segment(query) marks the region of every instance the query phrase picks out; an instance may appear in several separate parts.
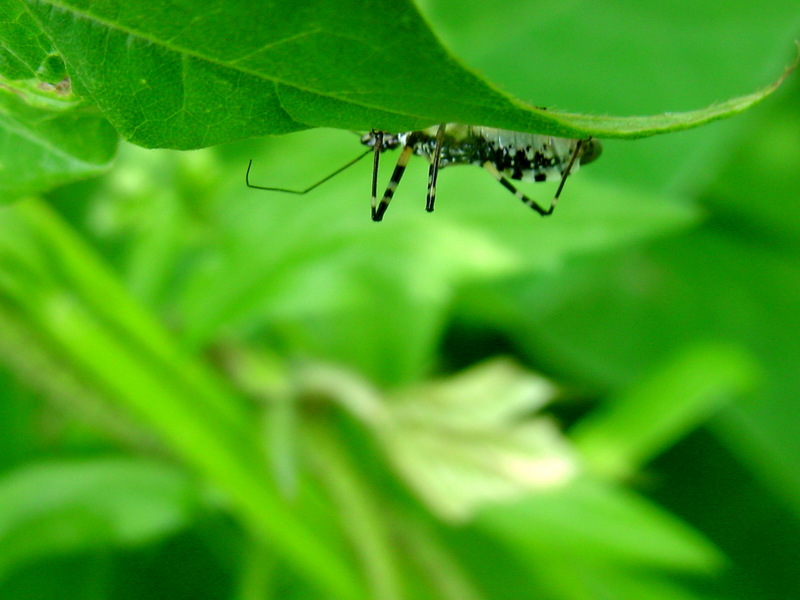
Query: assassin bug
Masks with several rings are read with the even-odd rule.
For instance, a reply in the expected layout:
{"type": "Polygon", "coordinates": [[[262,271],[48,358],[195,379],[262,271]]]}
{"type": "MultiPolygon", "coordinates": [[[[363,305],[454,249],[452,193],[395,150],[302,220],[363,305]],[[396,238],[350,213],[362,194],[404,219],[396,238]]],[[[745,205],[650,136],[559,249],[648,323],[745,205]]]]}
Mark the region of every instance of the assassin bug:
{"type": "Polygon", "coordinates": [[[371,213],[373,221],[381,221],[392,199],[412,153],[424,157],[430,162],[426,206],[426,210],[431,213],[434,209],[438,171],[448,166],[459,164],[474,164],[482,167],[526,205],[542,216],[552,214],[568,176],[598,157],[603,148],[595,138],[573,139],[451,123],[420,130],[394,134],[375,130],[361,136],[361,143],[371,148],[303,191],[254,185],[249,180],[252,159],[248,167],[246,177],[247,186],[256,189],[301,194],[307,193],[354,164],[371,152],[374,156],[371,195],[371,213]],[[560,180],[559,185],[552,201],[547,209],[517,189],[508,179],[539,182],[560,180]],[[380,153],[400,147],[401,152],[383,197],[377,201],[377,185],[380,153]]]}

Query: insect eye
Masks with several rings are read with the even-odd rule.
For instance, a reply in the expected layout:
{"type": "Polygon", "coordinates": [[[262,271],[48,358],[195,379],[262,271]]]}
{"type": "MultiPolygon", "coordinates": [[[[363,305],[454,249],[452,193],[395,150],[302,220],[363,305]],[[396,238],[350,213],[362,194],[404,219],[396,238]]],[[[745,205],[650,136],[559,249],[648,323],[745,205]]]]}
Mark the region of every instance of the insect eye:
{"type": "Polygon", "coordinates": [[[581,165],[587,164],[597,159],[602,154],[602,145],[599,140],[592,138],[583,143],[580,160],[581,165]]]}

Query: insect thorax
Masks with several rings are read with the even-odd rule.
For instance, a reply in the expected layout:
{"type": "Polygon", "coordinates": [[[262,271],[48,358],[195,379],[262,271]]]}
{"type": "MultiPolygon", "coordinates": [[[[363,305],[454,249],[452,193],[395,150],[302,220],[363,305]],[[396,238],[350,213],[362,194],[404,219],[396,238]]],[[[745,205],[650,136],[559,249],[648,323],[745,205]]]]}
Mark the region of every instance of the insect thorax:
{"type": "MultiPolygon", "coordinates": [[[[489,161],[503,174],[511,179],[533,181],[560,180],[575,150],[578,140],[451,123],[446,125],[438,168],[459,164],[474,164],[480,166],[489,161]]],[[[411,146],[414,154],[424,157],[430,162],[434,153],[438,125],[427,129],[393,134],[382,132],[372,132],[363,136],[361,142],[374,148],[377,135],[382,135],[382,150],[411,146]]],[[[590,162],[599,156],[601,149],[599,142],[593,139],[584,141],[570,172],[578,171],[580,165],[590,162]]]]}

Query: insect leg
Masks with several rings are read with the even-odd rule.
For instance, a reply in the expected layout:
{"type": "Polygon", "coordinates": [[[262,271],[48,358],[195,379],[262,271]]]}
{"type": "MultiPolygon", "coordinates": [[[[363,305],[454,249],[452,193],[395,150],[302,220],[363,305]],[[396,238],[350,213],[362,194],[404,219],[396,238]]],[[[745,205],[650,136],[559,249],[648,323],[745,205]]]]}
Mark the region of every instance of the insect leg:
{"type": "Polygon", "coordinates": [[[551,214],[556,205],[567,178],[585,140],[578,140],[575,149],[563,174],[550,208],[550,212],[551,214]]]}
{"type": "Polygon", "coordinates": [[[547,216],[553,213],[553,204],[549,209],[545,209],[534,200],[527,197],[524,193],[520,191],[506,178],[499,171],[491,161],[485,161],[482,166],[500,183],[508,190],[518,198],[526,205],[542,216],[547,216]]]}
{"type": "Polygon", "coordinates": [[[374,156],[373,165],[373,169],[371,191],[371,211],[372,219],[375,220],[377,204],[377,183],[379,171],[379,160],[382,149],[383,141],[383,132],[375,132],[374,156]]]}
{"type": "Polygon", "coordinates": [[[525,204],[542,216],[548,216],[552,214],[560,196],[566,180],[583,144],[584,140],[579,140],[567,166],[563,173],[555,195],[548,209],[545,209],[534,200],[527,197],[524,193],[520,191],[506,178],[499,171],[491,161],[485,161],[482,166],[499,182],[525,204]]]}
{"type": "Polygon", "coordinates": [[[412,154],[413,150],[413,146],[404,146],[402,150],[383,197],[378,205],[376,210],[373,211],[372,220],[377,222],[382,220],[384,214],[387,209],[395,191],[404,173],[407,164],[412,154]]]}
{"type": "Polygon", "coordinates": [[[433,212],[434,208],[436,192],[436,184],[438,176],[440,156],[445,132],[446,124],[440,124],[438,128],[435,141],[434,152],[429,170],[428,188],[427,192],[426,207],[426,212],[433,212]]]}

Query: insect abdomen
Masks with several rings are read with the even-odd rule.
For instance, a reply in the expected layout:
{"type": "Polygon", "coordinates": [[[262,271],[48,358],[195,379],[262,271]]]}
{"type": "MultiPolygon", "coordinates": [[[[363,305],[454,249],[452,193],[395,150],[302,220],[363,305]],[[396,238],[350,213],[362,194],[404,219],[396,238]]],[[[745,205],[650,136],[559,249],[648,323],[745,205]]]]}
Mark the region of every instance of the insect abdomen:
{"type": "MultiPolygon", "coordinates": [[[[481,127],[474,127],[457,124],[447,124],[444,142],[442,147],[439,168],[457,164],[473,164],[481,167],[488,160],[505,176],[515,180],[536,181],[559,180],[564,172],[578,140],[481,127]]],[[[400,135],[402,143],[412,145],[415,154],[431,160],[435,143],[435,128],[400,135]]],[[[577,160],[570,171],[575,172],[580,167],[577,160]]]]}
{"type": "MultiPolygon", "coordinates": [[[[477,145],[483,149],[482,163],[488,160],[503,174],[513,180],[537,181],[560,180],[575,149],[577,140],[534,134],[530,134],[489,128],[477,127],[473,129],[475,137],[480,141],[477,145]]],[[[577,160],[570,171],[574,173],[580,167],[577,160]]]]}

